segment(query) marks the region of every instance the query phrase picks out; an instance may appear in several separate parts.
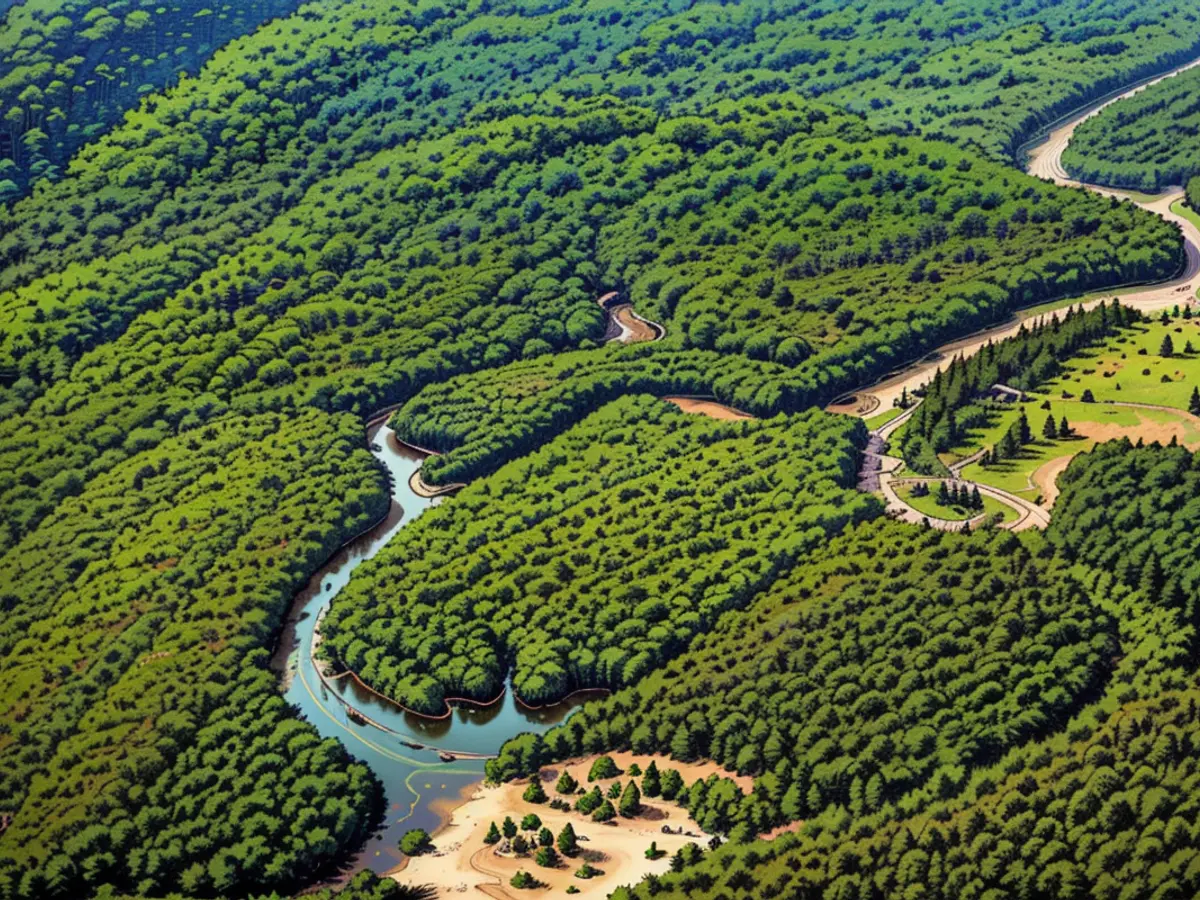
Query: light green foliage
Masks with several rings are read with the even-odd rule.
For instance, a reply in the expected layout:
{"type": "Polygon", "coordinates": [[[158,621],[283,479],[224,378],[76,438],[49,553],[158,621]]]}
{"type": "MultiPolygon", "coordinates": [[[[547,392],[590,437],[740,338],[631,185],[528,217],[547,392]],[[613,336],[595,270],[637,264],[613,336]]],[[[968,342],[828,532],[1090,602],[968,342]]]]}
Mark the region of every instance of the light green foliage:
{"type": "Polygon", "coordinates": [[[1073,176],[1088,182],[1153,192],[1186,183],[1200,172],[1200,69],[1194,68],[1145,89],[1110,106],[1078,127],[1063,155],[1063,165],[1073,176]]]}
{"type": "Polygon", "coordinates": [[[445,695],[489,699],[499,693],[511,660],[513,690],[528,703],[548,703],[578,688],[631,685],[678,652],[724,610],[743,606],[799,557],[847,524],[878,513],[877,500],[849,489],[854,477],[854,443],[864,440],[861,422],[816,412],[768,421],[721,422],[685,414],[656,398],[639,396],[613,402],[543,448],[458,492],[452,502],[429,511],[360,569],[325,617],[323,648],[378,690],[422,711],[442,712],[445,695]]]}
{"type": "Polygon", "coordinates": [[[408,856],[417,856],[431,849],[433,845],[429,835],[424,829],[413,829],[406,832],[401,838],[400,847],[401,852],[408,856]]]}

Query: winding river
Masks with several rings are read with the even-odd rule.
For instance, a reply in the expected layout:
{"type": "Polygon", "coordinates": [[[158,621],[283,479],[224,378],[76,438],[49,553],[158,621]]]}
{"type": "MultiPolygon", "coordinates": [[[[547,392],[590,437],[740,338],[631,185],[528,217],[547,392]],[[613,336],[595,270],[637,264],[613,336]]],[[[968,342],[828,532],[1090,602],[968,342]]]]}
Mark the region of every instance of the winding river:
{"type": "MultiPolygon", "coordinates": [[[[353,862],[350,870],[365,868],[384,873],[400,863],[399,838],[410,828],[436,829],[464,790],[483,776],[483,757],[495,753],[506,739],[522,731],[545,731],[586,698],[535,711],[520,705],[510,690],[490,706],[459,706],[446,719],[430,719],[410,714],[362,689],[349,678],[324,681],[311,657],[315,624],[360,564],[374,556],[391,538],[441,498],[425,498],[410,490],[409,481],[425,456],[400,443],[381,420],[368,427],[367,435],[374,455],[389,472],[392,484],[392,504],[385,520],[349,544],[315,574],[306,589],[296,597],[272,665],[283,674],[284,695],[323,736],[339,738],[356,757],[370,765],[383,784],[386,797],[384,820],[353,862]],[[371,722],[350,716],[351,707],[371,722]]],[[[1186,270],[1169,282],[1125,292],[1123,300],[1145,310],[1165,307],[1192,295],[1178,290],[1200,275],[1200,230],[1168,209],[1177,192],[1139,204],[1181,225],[1188,245],[1186,270]]],[[[1008,323],[950,343],[917,364],[858,394],[873,394],[886,409],[905,387],[910,392],[924,382],[951,353],[973,354],[987,342],[1015,332],[1019,323],[1008,323]]],[[[1029,173],[1103,193],[1116,193],[1108,189],[1071,182],[1061,170],[1061,154],[1077,124],[1093,114],[1099,104],[1081,110],[1072,120],[1054,130],[1030,155],[1029,173]]],[[[1114,295],[1112,290],[1089,297],[1089,304],[1114,295]]]]}
{"type": "Polygon", "coordinates": [[[386,519],[347,545],[313,576],[306,588],[295,598],[272,666],[282,673],[285,696],[323,736],[340,739],[354,756],[370,765],[385,787],[385,820],[353,861],[352,870],[368,868],[381,873],[393,868],[403,859],[397,848],[402,834],[412,827],[434,831],[466,787],[483,778],[483,757],[494,754],[506,739],[522,731],[545,731],[587,697],[536,710],[520,705],[510,690],[489,706],[462,705],[444,719],[431,719],[409,713],[363,689],[350,678],[324,680],[312,660],[314,629],[322,613],[349,581],[352,573],[420,514],[443,499],[421,497],[409,488],[410,476],[420,468],[424,455],[398,442],[390,428],[380,421],[368,426],[367,437],[373,454],[388,471],[392,487],[392,502],[386,519]],[[361,715],[351,716],[350,707],[361,715]]]}

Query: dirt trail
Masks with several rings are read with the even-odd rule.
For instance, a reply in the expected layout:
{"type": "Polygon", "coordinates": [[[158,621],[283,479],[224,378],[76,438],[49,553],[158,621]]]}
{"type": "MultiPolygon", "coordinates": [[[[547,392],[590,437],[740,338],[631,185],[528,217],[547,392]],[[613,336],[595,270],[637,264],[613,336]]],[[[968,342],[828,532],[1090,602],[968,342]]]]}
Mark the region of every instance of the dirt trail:
{"type": "MultiPolygon", "coordinates": [[[[1119,190],[1073,181],[1062,166],[1062,154],[1079,124],[1113,103],[1186,70],[1200,65],[1198,59],[1085,110],[1047,135],[1043,141],[1029,151],[1027,172],[1065,187],[1084,189],[1106,196],[1116,196],[1130,201],[1181,227],[1185,240],[1186,264],[1178,276],[1160,284],[1127,290],[1116,289],[1100,292],[1079,302],[1085,308],[1091,308],[1113,296],[1120,296],[1121,302],[1145,312],[1155,312],[1190,300],[1194,292],[1183,288],[1200,286],[1200,230],[1192,222],[1170,210],[1170,206],[1184,195],[1182,189],[1176,189],[1154,198],[1138,200],[1119,190]]],[[[880,401],[877,408],[890,409],[906,388],[910,394],[925,383],[955,355],[971,357],[990,341],[997,341],[1014,335],[1022,324],[1036,324],[1048,317],[1048,313],[1018,315],[1014,320],[953,341],[935,350],[920,362],[886,378],[875,385],[854,392],[857,396],[873,395],[880,401]]]]}
{"type": "Polygon", "coordinates": [[[715,400],[703,398],[679,396],[665,396],[660,398],[676,406],[684,413],[703,415],[715,419],[731,421],[753,419],[752,415],[720,403],[715,400]]]}

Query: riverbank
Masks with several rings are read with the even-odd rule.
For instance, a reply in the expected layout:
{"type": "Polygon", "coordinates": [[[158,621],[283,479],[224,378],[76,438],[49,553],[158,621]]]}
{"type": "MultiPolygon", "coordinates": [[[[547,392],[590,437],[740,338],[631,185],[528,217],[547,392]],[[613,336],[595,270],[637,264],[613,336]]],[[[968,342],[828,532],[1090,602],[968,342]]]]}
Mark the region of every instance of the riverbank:
{"type": "MultiPolygon", "coordinates": [[[[636,883],[647,875],[667,873],[672,853],[690,841],[705,846],[709,838],[676,802],[643,796],[643,810],[636,816],[601,825],[578,811],[564,812],[552,809],[548,803],[534,804],[522,799],[530,780],[524,779],[499,786],[473,784],[450,814],[448,822],[433,835],[434,850],[388,873],[404,884],[431,889],[430,897],[472,896],[519,900],[529,892],[512,888],[508,882],[518,870],[528,872],[558,894],[573,884],[582,896],[604,897],[621,884],[636,883]],[[539,867],[531,856],[504,855],[483,841],[493,821],[499,828],[507,816],[517,823],[533,812],[556,837],[569,821],[579,837],[580,853],[572,858],[564,857],[556,868],[539,867]],[[574,876],[585,861],[602,873],[586,880],[574,876]],[[649,860],[645,853],[653,842],[662,854],[649,860]]],[[[664,757],[624,752],[609,754],[624,773],[635,762],[644,770],[653,759],[660,770],[677,769],[687,785],[715,773],[733,779],[744,792],[752,790],[752,778],[730,774],[713,763],[680,764],[664,757]]],[[[592,788],[586,777],[596,756],[590,756],[543,768],[538,776],[548,797],[558,797],[554,785],[565,768],[585,791],[592,788]]],[[[606,794],[614,782],[642,781],[626,774],[596,782],[606,794]]],[[[573,804],[575,796],[564,798],[573,804]]]]}

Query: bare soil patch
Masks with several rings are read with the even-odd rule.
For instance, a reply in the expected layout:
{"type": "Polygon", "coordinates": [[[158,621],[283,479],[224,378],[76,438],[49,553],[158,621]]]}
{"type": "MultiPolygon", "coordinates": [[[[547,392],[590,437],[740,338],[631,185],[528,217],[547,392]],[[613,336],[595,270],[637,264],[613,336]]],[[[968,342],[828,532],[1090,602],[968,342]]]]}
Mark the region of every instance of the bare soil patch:
{"type": "Polygon", "coordinates": [[[732,421],[750,419],[755,418],[749,414],[718,403],[717,401],[691,398],[669,396],[661,399],[677,406],[684,413],[704,415],[715,419],[732,421]]]}
{"type": "MultiPolygon", "coordinates": [[[[583,896],[605,897],[621,884],[635,883],[650,873],[665,874],[669,869],[671,855],[689,841],[705,846],[709,838],[675,801],[643,797],[643,812],[634,818],[619,817],[611,824],[596,823],[578,811],[564,812],[522,800],[528,778],[497,787],[475,784],[469,799],[452,811],[449,824],[433,837],[434,852],[412,859],[392,874],[398,881],[415,886],[429,886],[436,897],[465,896],[518,900],[536,893],[512,888],[508,882],[519,869],[528,872],[548,886],[556,896],[574,884],[583,896]],[[569,821],[579,838],[580,853],[572,858],[563,857],[557,869],[537,866],[532,853],[523,857],[504,856],[483,842],[492,821],[499,827],[508,815],[519,825],[524,815],[533,812],[556,836],[569,821]],[[574,876],[585,860],[604,874],[585,880],[574,876]],[[655,861],[646,858],[645,853],[653,841],[662,853],[655,861]]],[[[713,763],[683,764],[666,758],[613,752],[612,757],[624,772],[634,761],[644,770],[653,758],[661,770],[676,768],[687,785],[715,773],[733,779],[744,792],[752,789],[752,778],[730,774],[713,763]]],[[[559,797],[554,785],[564,768],[588,791],[593,787],[586,779],[595,755],[543,769],[538,775],[549,798],[559,797]]],[[[615,780],[627,784],[632,777],[626,774],[597,782],[605,795],[615,780]]],[[[562,797],[573,806],[575,795],[562,797]]]]}

